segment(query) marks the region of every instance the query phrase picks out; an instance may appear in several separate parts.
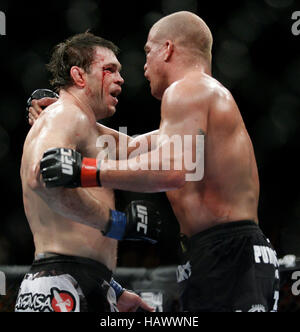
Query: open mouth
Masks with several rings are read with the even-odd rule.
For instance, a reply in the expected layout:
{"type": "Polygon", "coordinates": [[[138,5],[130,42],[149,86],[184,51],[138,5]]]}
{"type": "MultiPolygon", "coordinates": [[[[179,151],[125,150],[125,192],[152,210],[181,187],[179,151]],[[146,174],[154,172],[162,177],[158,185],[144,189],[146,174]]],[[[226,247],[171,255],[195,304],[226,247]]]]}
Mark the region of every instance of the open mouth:
{"type": "Polygon", "coordinates": [[[119,87],[115,87],[115,89],[112,89],[110,93],[115,99],[118,95],[120,95],[122,91],[123,90],[119,87]]]}
{"type": "Polygon", "coordinates": [[[113,90],[110,94],[110,96],[111,96],[113,100],[115,105],[118,103],[118,98],[117,100],[118,95],[122,92],[118,90],[114,91],[113,90]]]}
{"type": "Polygon", "coordinates": [[[121,93],[117,91],[114,92],[111,92],[110,94],[113,98],[117,98],[117,96],[121,93]]]}

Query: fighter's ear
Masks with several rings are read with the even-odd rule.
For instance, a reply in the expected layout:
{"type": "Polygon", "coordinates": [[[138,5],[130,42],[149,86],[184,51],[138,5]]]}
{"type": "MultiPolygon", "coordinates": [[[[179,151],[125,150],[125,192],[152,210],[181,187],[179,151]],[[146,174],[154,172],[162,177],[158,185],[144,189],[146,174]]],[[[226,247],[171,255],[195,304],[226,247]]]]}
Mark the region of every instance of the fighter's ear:
{"type": "Polygon", "coordinates": [[[174,51],[174,44],[171,40],[167,40],[165,43],[165,50],[164,61],[169,61],[174,51]]]}
{"type": "Polygon", "coordinates": [[[85,86],[86,81],[84,76],[85,72],[83,69],[77,66],[72,66],[70,70],[70,75],[73,80],[74,84],[79,87],[82,88],[85,86]]]}

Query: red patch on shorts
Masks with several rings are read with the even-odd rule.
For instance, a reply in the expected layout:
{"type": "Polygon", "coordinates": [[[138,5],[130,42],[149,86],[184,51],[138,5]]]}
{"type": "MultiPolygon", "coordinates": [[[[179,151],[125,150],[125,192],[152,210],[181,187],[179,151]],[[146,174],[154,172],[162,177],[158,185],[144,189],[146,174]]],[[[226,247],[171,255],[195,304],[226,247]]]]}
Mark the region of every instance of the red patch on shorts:
{"type": "Polygon", "coordinates": [[[76,301],[74,297],[71,293],[66,291],[62,291],[56,288],[52,288],[51,291],[52,296],[51,299],[51,306],[55,313],[56,312],[71,312],[75,310],[76,305],[76,301]]]}

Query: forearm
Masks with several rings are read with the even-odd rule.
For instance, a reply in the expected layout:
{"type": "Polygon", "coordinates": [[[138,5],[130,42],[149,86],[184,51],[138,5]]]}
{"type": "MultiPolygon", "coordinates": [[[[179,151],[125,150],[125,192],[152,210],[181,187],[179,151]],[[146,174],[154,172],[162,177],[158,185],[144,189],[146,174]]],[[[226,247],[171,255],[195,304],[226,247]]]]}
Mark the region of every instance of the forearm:
{"type": "Polygon", "coordinates": [[[180,172],[173,171],[168,174],[164,171],[136,171],[128,170],[124,171],[112,170],[105,170],[101,176],[102,186],[113,189],[120,190],[138,192],[146,193],[150,193],[165,192],[177,189],[181,187],[181,176],[180,172]]]}
{"type": "Polygon", "coordinates": [[[146,192],[150,193],[157,192],[163,192],[177,189],[183,186],[185,181],[185,175],[183,170],[176,170],[174,159],[167,158],[167,160],[161,158],[161,151],[157,149],[148,153],[144,154],[132,159],[116,161],[110,160],[102,161],[100,168],[100,179],[102,187],[138,192],[146,192]]]}
{"type": "Polygon", "coordinates": [[[53,188],[51,189],[43,188],[37,191],[38,195],[42,198],[51,209],[58,214],[73,221],[84,224],[102,231],[105,229],[109,220],[110,210],[109,206],[102,201],[95,198],[87,189],[81,188],[72,189],[62,188],[53,188]]]}
{"type": "Polygon", "coordinates": [[[94,187],[101,186],[107,188],[140,192],[163,192],[181,188],[185,183],[185,171],[181,152],[170,154],[162,146],[150,152],[125,160],[99,160],[81,157],[80,153],[74,150],[56,148],[49,151],[50,155],[42,159],[41,164],[43,180],[48,188],[60,186],[69,187],[94,187]],[[71,163],[69,166],[71,172],[66,173],[64,170],[65,165],[60,158],[67,154],[71,163]],[[53,166],[49,167],[45,164],[50,162],[53,166]],[[54,170],[58,171],[56,176],[54,170]]]}
{"type": "MultiPolygon", "coordinates": [[[[58,213],[73,220],[90,226],[102,231],[104,236],[118,240],[128,239],[143,240],[155,243],[159,237],[161,220],[158,212],[150,203],[139,201],[134,201],[130,203],[124,212],[114,210],[114,205],[113,198],[106,189],[106,191],[98,187],[99,181],[98,175],[100,171],[96,159],[89,160],[89,166],[85,165],[85,159],[77,158],[81,155],[73,150],[73,153],[69,154],[72,150],[57,149],[47,151],[48,155],[40,161],[41,177],[33,176],[32,186],[32,190],[36,191],[51,208],[58,213]],[[51,167],[51,173],[49,174],[45,162],[49,162],[48,156],[52,161],[53,155],[52,151],[58,154],[55,158],[59,170],[63,158],[59,158],[59,153],[65,156],[64,152],[68,152],[71,163],[66,178],[65,169],[61,167],[61,173],[62,177],[58,176],[53,179],[53,163],[51,167]],[[89,189],[78,188],[78,183],[81,187],[83,183],[96,188],[89,189]],[[151,221],[151,225],[142,219],[141,215],[147,215],[151,221]],[[85,176],[89,177],[88,181],[82,181],[85,176]],[[60,186],[55,185],[57,180],[60,181],[60,186]],[[99,199],[99,194],[103,195],[103,199],[99,199]],[[66,179],[66,186],[61,186],[66,179]],[[42,178],[45,182],[46,186],[42,183],[42,178]],[[88,172],[85,168],[89,168],[88,172]],[[46,177],[50,174],[50,178],[46,177]],[[94,196],[98,191],[98,195],[94,196]],[[108,192],[108,196],[104,194],[108,192]]],[[[39,172],[39,167],[35,169],[39,172]]]]}

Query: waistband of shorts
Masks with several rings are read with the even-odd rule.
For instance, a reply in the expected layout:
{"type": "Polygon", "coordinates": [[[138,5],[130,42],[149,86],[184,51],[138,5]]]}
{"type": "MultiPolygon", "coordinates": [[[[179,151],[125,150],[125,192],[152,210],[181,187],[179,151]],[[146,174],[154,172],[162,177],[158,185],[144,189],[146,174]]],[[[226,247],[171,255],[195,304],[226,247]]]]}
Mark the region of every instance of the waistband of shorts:
{"type": "Polygon", "coordinates": [[[230,222],[226,223],[215,226],[198,233],[190,237],[188,237],[183,234],[181,234],[183,241],[187,241],[190,245],[197,244],[198,246],[201,244],[205,244],[212,241],[220,239],[229,238],[236,236],[252,233],[256,231],[260,231],[259,227],[254,221],[250,220],[243,220],[239,221],[230,222]]]}
{"type": "Polygon", "coordinates": [[[78,266],[78,271],[82,270],[98,278],[102,278],[108,281],[110,281],[112,277],[112,272],[103,264],[99,262],[92,259],[83,257],[75,256],[64,255],[53,253],[45,253],[40,256],[44,258],[38,258],[34,260],[31,266],[30,271],[31,273],[35,273],[41,271],[42,269],[47,270],[55,269],[60,269],[67,272],[71,269],[77,268],[78,266]]]}

